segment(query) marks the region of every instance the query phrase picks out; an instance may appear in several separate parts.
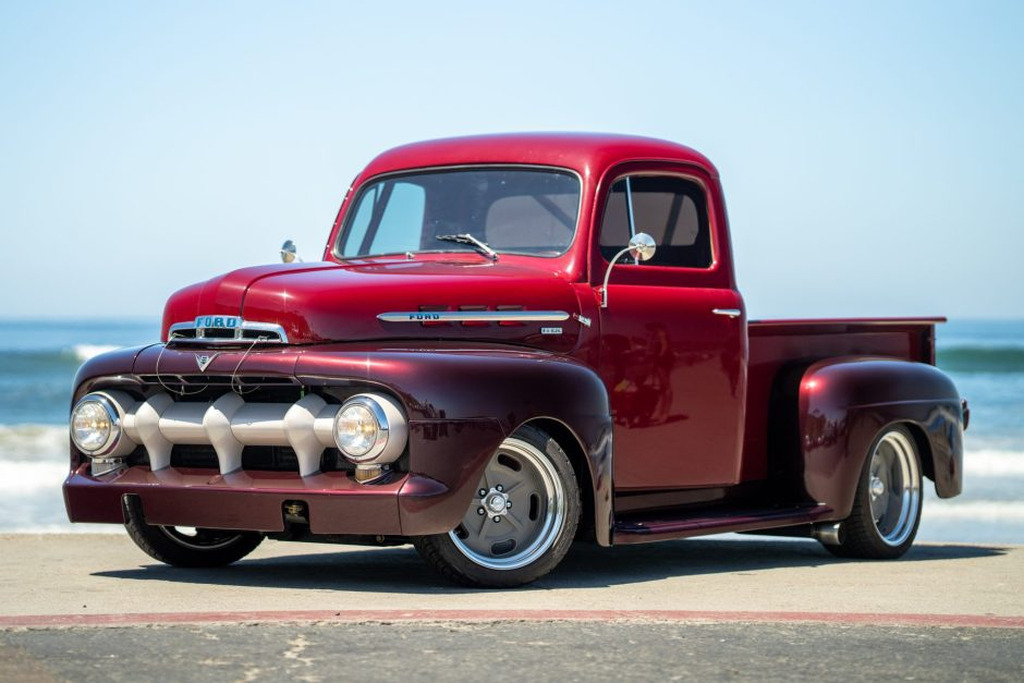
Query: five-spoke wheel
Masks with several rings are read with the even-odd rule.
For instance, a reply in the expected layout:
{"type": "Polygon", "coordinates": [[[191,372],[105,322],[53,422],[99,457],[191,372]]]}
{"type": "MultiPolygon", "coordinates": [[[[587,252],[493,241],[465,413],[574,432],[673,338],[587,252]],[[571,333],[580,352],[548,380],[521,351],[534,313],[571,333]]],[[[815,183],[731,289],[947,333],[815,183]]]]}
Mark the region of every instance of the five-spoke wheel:
{"type": "Polygon", "coordinates": [[[426,560],[448,578],[462,584],[482,586],[516,586],[533,581],[551,570],[562,558],[572,542],[580,516],[580,493],[570,461],[560,446],[543,431],[527,426],[503,441],[484,471],[467,512],[458,526],[448,533],[413,539],[416,547],[426,560]]]}
{"type": "Polygon", "coordinates": [[[892,426],[881,432],[872,445],[862,471],[850,517],[842,522],[839,535],[839,545],[825,545],[829,550],[838,555],[850,557],[879,558],[895,558],[903,555],[912,545],[921,517],[922,500],[920,460],[913,437],[904,426],[892,426]]]}

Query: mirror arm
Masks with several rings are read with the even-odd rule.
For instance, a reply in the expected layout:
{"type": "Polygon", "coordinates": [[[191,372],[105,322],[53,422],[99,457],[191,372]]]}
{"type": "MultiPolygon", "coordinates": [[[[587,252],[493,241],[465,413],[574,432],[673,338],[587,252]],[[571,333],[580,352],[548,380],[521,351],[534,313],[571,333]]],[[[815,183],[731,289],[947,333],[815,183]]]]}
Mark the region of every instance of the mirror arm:
{"type": "Polygon", "coordinates": [[[602,288],[602,295],[601,308],[607,308],[608,304],[608,286],[610,275],[615,264],[622,256],[634,248],[632,245],[628,245],[614,256],[609,263],[604,278],[602,288]]]}

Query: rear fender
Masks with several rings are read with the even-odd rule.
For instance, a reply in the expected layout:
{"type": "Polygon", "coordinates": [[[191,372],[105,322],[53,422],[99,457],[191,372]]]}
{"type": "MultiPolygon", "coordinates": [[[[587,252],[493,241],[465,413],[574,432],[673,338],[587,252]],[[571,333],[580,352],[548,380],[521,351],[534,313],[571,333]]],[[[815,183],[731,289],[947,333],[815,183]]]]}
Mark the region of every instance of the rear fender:
{"type": "Polygon", "coordinates": [[[958,495],[962,490],[963,420],[960,397],[951,380],[937,368],[926,364],[879,358],[839,358],[815,363],[804,372],[799,387],[799,433],[805,491],[814,500],[834,509],[839,519],[849,515],[861,471],[872,442],[884,427],[899,423],[909,425],[917,440],[924,471],[934,481],[937,494],[944,498],[958,495]]]}

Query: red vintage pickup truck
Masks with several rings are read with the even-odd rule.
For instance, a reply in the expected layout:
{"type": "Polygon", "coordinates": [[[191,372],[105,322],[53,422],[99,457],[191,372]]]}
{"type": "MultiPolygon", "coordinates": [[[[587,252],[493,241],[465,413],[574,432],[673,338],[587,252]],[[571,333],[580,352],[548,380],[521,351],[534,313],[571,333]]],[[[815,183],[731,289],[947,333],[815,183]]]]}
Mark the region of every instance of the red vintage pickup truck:
{"type": "Polygon", "coordinates": [[[514,586],[534,580],[556,567],[576,538],[608,546],[736,531],[759,531],[815,537],[835,554],[862,558],[898,558],[912,545],[922,513],[922,476],[931,479],[940,498],[960,493],[967,408],[951,381],[934,366],[934,319],[748,321],[736,283],[721,181],[711,161],[688,147],[653,139],[587,134],[529,134],[470,137],[412,144],[384,152],[358,176],[343,201],[320,263],[295,262],[242,269],[178,291],[165,306],[162,343],[106,353],[83,364],[76,377],[71,418],[71,469],[63,488],[69,517],[74,522],[123,523],[138,546],[158,560],[180,566],[220,566],[242,558],[265,539],[389,545],[412,542],[427,562],[452,581],[479,586],[514,586]]]}

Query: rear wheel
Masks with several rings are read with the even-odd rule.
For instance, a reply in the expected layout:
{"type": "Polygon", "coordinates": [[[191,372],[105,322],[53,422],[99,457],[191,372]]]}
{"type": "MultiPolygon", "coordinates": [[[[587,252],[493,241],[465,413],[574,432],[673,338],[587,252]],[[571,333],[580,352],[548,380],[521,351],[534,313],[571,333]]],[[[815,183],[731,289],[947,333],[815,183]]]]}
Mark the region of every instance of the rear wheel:
{"type": "Polygon", "coordinates": [[[155,559],[174,566],[195,568],[224,566],[232,563],[251,553],[263,540],[262,533],[182,527],[151,525],[145,523],[140,500],[131,496],[126,496],[123,501],[126,522],[125,527],[130,537],[142,550],[155,559]]]}
{"type": "Polygon", "coordinates": [[[920,461],[913,437],[905,427],[895,426],[882,431],[873,443],[861,474],[851,515],[840,524],[839,545],[825,545],[829,551],[839,556],[878,559],[888,559],[900,557],[911,547],[917,532],[921,516],[922,502],[920,461]]]}
{"type": "Polygon", "coordinates": [[[562,448],[544,432],[532,427],[525,427],[503,441],[484,471],[468,510],[459,525],[449,533],[415,538],[413,543],[424,559],[448,579],[464,585],[498,587],[513,587],[533,581],[549,572],[561,561],[573,540],[580,516],[580,493],[571,463],[562,448]]]}

